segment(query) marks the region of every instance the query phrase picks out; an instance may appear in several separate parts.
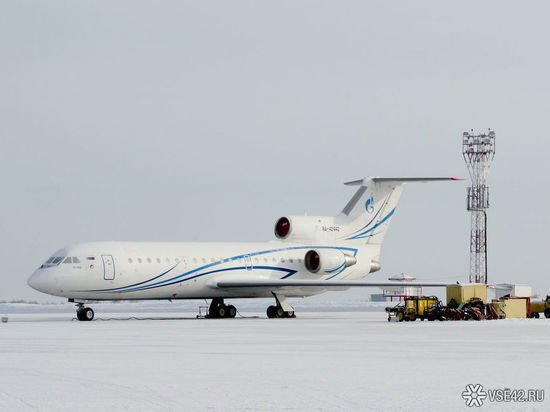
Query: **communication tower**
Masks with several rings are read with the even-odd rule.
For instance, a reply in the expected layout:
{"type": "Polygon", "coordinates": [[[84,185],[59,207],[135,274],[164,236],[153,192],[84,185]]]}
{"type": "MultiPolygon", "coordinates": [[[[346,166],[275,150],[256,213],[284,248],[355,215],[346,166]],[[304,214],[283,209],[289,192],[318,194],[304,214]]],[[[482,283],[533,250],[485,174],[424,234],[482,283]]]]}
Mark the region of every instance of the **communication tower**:
{"type": "Polygon", "coordinates": [[[472,283],[487,283],[487,215],[486,211],[489,206],[489,189],[486,183],[488,172],[495,154],[495,133],[489,129],[488,133],[478,134],[474,134],[473,131],[463,133],[463,138],[462,142],[463,150],[463,154],[471,179],[471,186],[467,188],[467,209],[471,214],[470,253],[470,270],[469,281],[472,283]]]}

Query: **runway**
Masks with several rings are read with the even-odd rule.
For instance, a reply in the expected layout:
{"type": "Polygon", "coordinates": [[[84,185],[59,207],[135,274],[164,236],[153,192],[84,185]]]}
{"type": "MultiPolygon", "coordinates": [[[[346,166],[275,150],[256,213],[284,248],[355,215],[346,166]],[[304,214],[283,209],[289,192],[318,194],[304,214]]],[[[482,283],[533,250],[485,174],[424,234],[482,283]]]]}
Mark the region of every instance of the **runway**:
{"type": "MultiPolygon", "coordinates": [[[[175,312],[129,304],[113,306],[113,312],[96,313],[103,318],[148,317],[154,320],[71,321],[70,307],[63,305],[64,310],[25,310],[10,314],[10,323],[0,324],[0,410],[94,411],[99,410],[303,410],[467,410],[461,395],[467,384],[478,383],[488,388],[550,389],[547,377],[550,348],[550,319],[534,319],[470,322],[440,322],[388,323],[385,314],[379,310],[368,312],[298,312],[297,319],[268,319],[259,311],[243,313],[251,318],[219,319],[195,319],[195,312],[175,312]]],[[[543,403],[484,402],[483,410],[543,410],[548,408],[546,399],[543,403]]]]}

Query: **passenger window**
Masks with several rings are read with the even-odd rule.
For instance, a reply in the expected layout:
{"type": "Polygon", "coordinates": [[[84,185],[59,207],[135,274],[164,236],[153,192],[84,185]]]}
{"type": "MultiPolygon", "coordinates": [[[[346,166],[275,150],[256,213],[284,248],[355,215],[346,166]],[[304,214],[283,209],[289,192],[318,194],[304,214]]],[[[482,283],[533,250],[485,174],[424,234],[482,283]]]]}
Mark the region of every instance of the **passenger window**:
{"type": "Polygon", "coordinates": [[[160,258],[155,259],[158,261],[156,262],[160,264],[161,262],[160,258]]]}
{"type": "Polygon", "coordinates": [[[138,263],[142,263],[142,259],[140,258],[137,259],[138,263]]]}
{"type": "Polygon", "coordinates": [[[128,258],[128,262],[131,263],[133,262],[132,258],[128,258]]]}
{"type": "Polygon", "coordinates": [[[195,258],[197,257],[193,258],[194,263],[197,263],[197,258],[195,258]]]}
{"type": "Polygon", "coordinates": [[[72,259],[71,257],[67,257],[63,262],[65,264],[67,264],[72,263],[72,259]]]}
{"type": "Polygon", "coordinates": [[[216,259],[212,258],[210,259],[212,263],[216,261],[214,260],[216,259]]]}
{"type": "Polygon", "coordinates": [[[264,262],[266,262],[267,264],[268,260],[268,259],[264,257],[264,262]]]}
{"type": "Polygon", "coordinates": [[[179,258],[175,258],[175,262],[178,263],[180,262],[180,259],[179,258]]]}
{"type": "Polygon", "coordinates": [[[206,258],[202,258],[202,262],[205,263],[206,263],[206,258]]]}
{"type": "Polygon", "coordinates": [[[291,257],[289,260],[290,263],[293,263],[293,259],[291,257]]]}
{"type": "Polygon", "coordinates": [[[80,263],[80,261],[77,257],[73,257],[72,259],[74,264],[80,263]]]}
{"type": "Polygon", "coordinates": [[[170,261],[170,259],[168,258],[166,258],[166,262],[169,263],[170,261]]]}
{"type": "Polygon", "coordinates": [[[147,262],[150,263],[151,263],[151,259],[149,258],[147,258],[147,262]]]}

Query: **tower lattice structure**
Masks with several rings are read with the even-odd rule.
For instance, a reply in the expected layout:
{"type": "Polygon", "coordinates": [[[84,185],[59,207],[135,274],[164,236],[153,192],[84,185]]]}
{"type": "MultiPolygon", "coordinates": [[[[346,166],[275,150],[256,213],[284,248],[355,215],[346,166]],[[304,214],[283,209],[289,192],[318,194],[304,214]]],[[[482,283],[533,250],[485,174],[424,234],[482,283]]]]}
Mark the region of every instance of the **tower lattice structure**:
{"type": "Polygon", "coordinates": [[[463,154],[471,179],[471,186],[467,188],[467,209],[471,214],[470,251],[470,268],[469,281],[475,283],[487,283],[487,210],[489,207],[489,189],[486,183],[489,170],[495,154],[495,133],[489,129],[488,133],[478,134],[474,134],[473,131],[463,133],[463,154]]]}

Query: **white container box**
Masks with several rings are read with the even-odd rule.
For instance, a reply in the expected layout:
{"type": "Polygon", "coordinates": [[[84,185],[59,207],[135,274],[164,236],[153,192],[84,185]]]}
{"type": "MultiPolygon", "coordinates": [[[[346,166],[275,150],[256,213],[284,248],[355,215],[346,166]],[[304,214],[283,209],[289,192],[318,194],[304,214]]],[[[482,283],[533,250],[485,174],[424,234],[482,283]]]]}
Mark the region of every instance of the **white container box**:
{"type": "Polygon", "coordinates": [[[495,287],[495,294],[498,299],[506,295],[521,297],[532,297],[532,288],[530,285],[522,284],[496,284],[495,287]]]}

